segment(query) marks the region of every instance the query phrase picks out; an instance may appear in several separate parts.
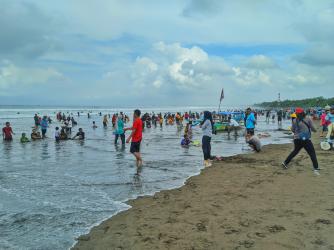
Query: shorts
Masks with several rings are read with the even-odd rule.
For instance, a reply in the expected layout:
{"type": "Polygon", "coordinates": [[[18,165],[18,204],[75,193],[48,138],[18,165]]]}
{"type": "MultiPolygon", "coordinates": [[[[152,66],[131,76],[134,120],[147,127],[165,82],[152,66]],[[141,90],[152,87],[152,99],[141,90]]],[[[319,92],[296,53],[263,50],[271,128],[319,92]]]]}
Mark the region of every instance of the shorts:
{"type": "Polygon", "coordinates": [[[254,135],[254,128],[248,128],[246,129],[247,135],[254,135]]]}
{"type": "Polygon", "coordinates": [[[140,147],[141,143],[140,141],[138,142],[131,142],[130,151],[132,154],[138,152],[140,152],[140,147]]]}
{"type": "Polygon", "coordinates": [[[323,125],[322,127],[322,131],[325,132],[329,131],[328,130],[328,126],[327,125],[323,125]]]}

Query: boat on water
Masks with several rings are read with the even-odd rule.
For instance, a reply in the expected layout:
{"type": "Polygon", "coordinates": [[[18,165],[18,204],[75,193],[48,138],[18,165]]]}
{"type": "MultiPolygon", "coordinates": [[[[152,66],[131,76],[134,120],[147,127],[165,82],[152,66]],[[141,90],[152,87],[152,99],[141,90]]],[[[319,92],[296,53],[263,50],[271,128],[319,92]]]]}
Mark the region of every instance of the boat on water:
{"type": "Polygon", "coordinates": [[[244,113],[239,111],[231,111],[233,112],[225,111],[221,111],[214,115],[214,128],[216,132],[228,132],[231,127],[230,123],[229,123],[228,119],[230,116],[232,120],[233,119],[239,124],[236,126],[234,126],[234,130],[235,128],[239,130],[244,126],[244,113]]]}

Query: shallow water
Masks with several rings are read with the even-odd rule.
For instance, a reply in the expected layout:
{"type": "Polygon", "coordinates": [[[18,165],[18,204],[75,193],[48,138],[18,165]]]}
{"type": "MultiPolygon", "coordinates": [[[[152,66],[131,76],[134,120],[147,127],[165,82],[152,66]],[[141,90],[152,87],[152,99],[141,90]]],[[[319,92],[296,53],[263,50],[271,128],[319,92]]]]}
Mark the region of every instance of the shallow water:
{"type": "MultiPolygon", "coordinates": [[[[53,117],[58,109],[46,109],[42,110],[38,108],[14,109],[0,109],[0,125],[9,120],[15,133],[14,141],[8,143],[0,142],[0,249],[67,249],[74,243],[77,236],[88,232],[89,228],[116,213],[129,207],[123,202],[129,199],[182,185],[187,178],[198,173],[202,167],[202,153],[200,147],[183,148],[179,146],[181,135],[175,126],[145,129],[142,147],[144,166],[139,176],[136,173],[134,158],[129,152],[129,145],[124,149],[120,146],[114,147],[112,128],[102,129],[102,118],[96,113],[112,113],[118,110],[104,109],[88,109],[93,111],[92,119],[88,119],[83,112],[80,117],[75,116],[78,109],[67,108],[65,112],[73,112],[79,126],[73,128],[75,132],[80,125],[85,130],[87,139],[83,142],[75,141],[63,141],[55,144],[53,137],[54,126],[60,125],[56,122],[52,123],[47,134],[50,138],[23,144],[19,143],[19,137],[22,132],[30,133],[34,113],[47,114],[53,117]],[[97,122],[98,128],[94,130],[90,127],[93,120],[97,122]]],[[[246,152],[250,152],[242,136],[228,138],[227,134],[219,134],[213,138],[212,147],[213,155],[228,156],[246,152]]],[[[277,125],[273,123],[266,124],[260,119],[257,131],[268,131],[272,136],[263,140],[263,144],[274,143],[285,143],[291,141],[281,132],[277,131],[277,125]]],[[[194,139],[201,139],[199,128],[194,127],[194,139]]],[[[179,111],[198,110],[205,108],[178,108],[179,111]]],[[[155,111],[168,111],[168,109],[156,109],[155,111]]],[[[124,110],[129,116],[132,110],[124,110]]],[[[283,127],[287,127],[290,122],[286,121],[283,127]]],[[[80,111],[87,112],[83,107],[80,111]]],[[[169,111],[176,111],[175,107],[169,111]]]]}

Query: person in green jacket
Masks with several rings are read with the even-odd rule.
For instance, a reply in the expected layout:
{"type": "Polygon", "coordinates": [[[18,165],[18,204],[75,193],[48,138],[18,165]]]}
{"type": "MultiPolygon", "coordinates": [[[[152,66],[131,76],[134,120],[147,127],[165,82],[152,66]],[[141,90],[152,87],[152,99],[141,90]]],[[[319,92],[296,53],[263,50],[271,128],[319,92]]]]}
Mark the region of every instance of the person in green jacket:
{"type": "Polygon", "coordinates": [[[20,139],[20,142],[23,143],[30,142],[30,140],[26,137],[26,133],[22,133],[22,135],[20,139]]]}

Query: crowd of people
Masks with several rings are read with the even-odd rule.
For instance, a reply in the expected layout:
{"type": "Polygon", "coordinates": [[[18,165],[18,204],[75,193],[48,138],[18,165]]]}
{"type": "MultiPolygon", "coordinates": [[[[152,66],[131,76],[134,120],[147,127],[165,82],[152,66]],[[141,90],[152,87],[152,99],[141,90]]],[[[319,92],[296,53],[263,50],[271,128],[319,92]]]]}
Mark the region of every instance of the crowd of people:
{"type": "MultiPolygon", "coordinates": [[[[104,115],[102,121],[103,127],[107,128],[110,118],[115,137],[113,142],[117,145],[120,138],[122,146],[131,142],[130,151],[136,158],[136,164],[139,168],[142,164],[142,158],[140,152],[143,130],[152,126],[156,127],[171,126],[176,125],[178,130],[184,129],[183,137],[181,140],[181,146],[188,147],[191,145],[199,146],[200,142],[193,141],[193,127],[199,125],[202,131],[202,138],[201,143],[205,167],[211,166],[211,162],[214,158],[211,154],[211,137],[216,133],[214,125],[219,116],[218,113],[206,111],[200,113],[196,112],[174,113],[157,114],[153,113],[146,113],[142,115],[140,110],[136,109],[133,115],[133,123],[131,127],[124,127],[130,121],[129,117],[122,112],[111,115],[109,114],[104,115]],[[126,131],[132,131],[127,140],[125,135],[126,131]]],[[[316,131],[312,121],[318,117],[322,128],[321,137],[325,137],[325,141],[333,148],[334,134],[334,106],[326,106],[319,114],[313,110],[305,110],[300,108],[285,110],[277,110],[272,117],[273,121],[276,115],[279,126],[284,119],[291,119],[291,128],[294,138],[294,149],[282,164],[287,169],[289,164],[294,157],[304,148],[309,155],[313,163],[314,172],[318,175],[320,170],[313,144],[311,140],[311,133],[316,131]]],[[[272,110],[254,110],[247,108],[245,112],[242,112],[245,135],[245,140],[252,149],[257,152],[261,151],[261,142],[259,138],[269,136],[268,134],[261,134],[255,135],[255,128],[257,124],[258,116],[265,116],[268,123],[272,110]]],[[[56,114],[56,120],[61,124],[55,127],[54,138],[56,142],[63,140],[74,139],[85,140],[85,133],[81,127],[76,134],[72,135],[72,128],[79,125],[72,116],[60,112],[56,114]]],[[[42,140],[46,137],[49,126],[52,122],[51,118],[47,116],[40,117],[35,113],[34,120],[34,124],[31,134],[31,140],[27,136],[25,132],[21,134],[20,143],[26,143],[32,140],[42,140]]],[[[3,140],[8,141],[13,140],[14,131],[11,127],[10,122],[6,122],[2,132],[3,140]]],[[[228,125],[228,133],[233,129],[241,126],[230,115],[227,117],[228,125]]],[[[92,120],[92,130],[97,128],[96,122],[92,120]]],[[[89,111],[87,118],[91,118],[89,111]]],[[[102,116],[101,111],[98,115],[102,116]]]]}

